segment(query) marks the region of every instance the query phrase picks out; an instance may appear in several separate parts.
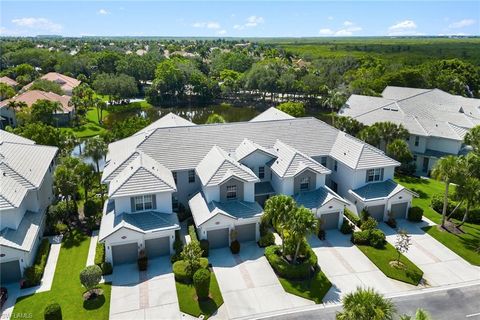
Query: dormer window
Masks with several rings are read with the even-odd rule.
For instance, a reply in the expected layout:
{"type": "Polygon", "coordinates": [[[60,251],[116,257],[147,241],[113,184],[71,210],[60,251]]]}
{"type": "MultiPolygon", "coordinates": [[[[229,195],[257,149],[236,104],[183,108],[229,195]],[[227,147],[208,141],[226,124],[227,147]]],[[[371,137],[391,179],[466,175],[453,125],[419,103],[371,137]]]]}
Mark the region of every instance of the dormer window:
{"type": "Polygon", "coordinates": [[[229,200],[233,200],[237,198],[237,187],[236,185],[226,186],[226,198],[229,200]]]}
{"type": "Polygon", "coordinates": [[[309,184],[310,180],[309,177],[305,177],[301,179],[300,186],[300,190],[303,191],[309,190],[309,184]]]}
{"type": "Polygon", "coordinates": [[[368,169],[366,172],[366,182],[382,181],[383,180],[384,172],[384,168],[378,168],[374,169],[368,169]]]}
{"type": "Polygon", "coordinates": [[[258,169],[259,178],[262,179],[264,179],[265,175],[265,168],[264,166],[260,166],[258,169]]]}

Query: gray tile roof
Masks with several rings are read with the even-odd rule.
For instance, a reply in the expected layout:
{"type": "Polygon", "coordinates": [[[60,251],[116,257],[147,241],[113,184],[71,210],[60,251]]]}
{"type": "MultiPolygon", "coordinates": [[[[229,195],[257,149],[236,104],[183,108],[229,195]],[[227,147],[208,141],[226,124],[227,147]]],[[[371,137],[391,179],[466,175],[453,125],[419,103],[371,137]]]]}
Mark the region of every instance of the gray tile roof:
{"type": "Polygon", "coordinates": [[[15,230],[8,228],[3,229],[0,234],[0,246],[3,246],[28,252],[32,250],[34,244],[40,230],[42,222],[45,216],[45,211],[38,213],[27,211],[24,216],[18,228],[15,230]]]}
{"type": "Polygon", "coordinates": [[[273,158],[276,158],[276,154],[273,149],[268,149],[261,146],[248,139],[244,139],[240,144],[235,151],[235,156],[238,161],[240,161],[256,151],[259,151],[273,158]]]}
{"type": "Polygon", "coordinates": [[[296,202],[299,206],[303,206],[307,208],[312,209],[318,208],[324,205],[328,202],[333,199],[341,202],[345,204],[349,204],[330,189],[325,186],[315,190],[306,192],[302,192],[296,195],[294,198],[296,202]]]}
{"type": "Polygon", "coordinates": [[[415,196],[419,196],[417,194],[389,179],[385,181],[381,182],[371,183],[365,185],[357,189],[348,191],[352,194],[363,201],[367,200],[382,199],[389,198],[402,191],[405,190],[415,196]]]}
{"type": "Polygon", "coordinates": [[[195,125],[194,123],[187,120],[171,112],[166,115],[152,123],[137,133],[142,133],[144,134],[154,130],[158,128],[172,127],[183,126],[191,126],[195,125]]]}
{"type": "Polygon", "coordinates": [[[195,169],[201,181],[203,186],[213,186],[218,185],[232,177],[236,177],[247,182],[254,182],[259,181],[258,177],[249,168],[235,160],[235,159],[226,152],[217,146],[213,146],[212,148],[199,163],[195,169]]]}
{"type": "Polygon", "coordinates": [[[176,192],[176,185],[171,171],[147,155],[143,153],[139,153],[139,156],[134,159],[110,182],[109,189],[109,197],[132,196],[130,195],[148,194],[169,191],[176,192]]]}
{"type": "Polygon", "coordinates": [[[23,144],[35,144],[35,142],[34,141],[9,132],[8,131],[0,130],[0,144],[4,142],[16,143],[23,144]]]}
{"type": "Polygon", "coordinates": [[[295,118],[286,113],[274,107],[270,107],[270,108],[250,120],[250,122],[266,121],[275,120],[279,120],[291,119],[295,118]]]}

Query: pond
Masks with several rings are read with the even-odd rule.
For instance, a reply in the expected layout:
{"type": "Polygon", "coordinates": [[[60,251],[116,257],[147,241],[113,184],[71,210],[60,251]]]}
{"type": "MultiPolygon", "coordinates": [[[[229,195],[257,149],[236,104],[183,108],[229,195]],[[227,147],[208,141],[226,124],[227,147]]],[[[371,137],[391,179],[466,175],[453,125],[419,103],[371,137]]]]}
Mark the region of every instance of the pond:
{"type": "MultiPolygon", "coordinates": [[[[71,156],[80,158],[83,162],[88,164],[92,164],[96,171],[96,164],[94,160],[90,157],[84,157],[83,153],[85,149],[85,143],[83,140],[83,142],[75,146],[72,152],[71,151],[71,156]]],[[[105,159],[103,158],[99,161],[99,165],[100,171],[103,171],[103,169],[105,165],[105,159]]]]}

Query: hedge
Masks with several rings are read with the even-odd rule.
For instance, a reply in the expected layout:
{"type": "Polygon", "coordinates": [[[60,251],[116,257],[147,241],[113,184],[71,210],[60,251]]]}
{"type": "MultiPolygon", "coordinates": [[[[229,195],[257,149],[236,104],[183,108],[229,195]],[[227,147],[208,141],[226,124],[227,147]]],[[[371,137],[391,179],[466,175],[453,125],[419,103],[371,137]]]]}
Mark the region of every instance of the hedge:
{"type": "MultiPolygon", "coordinates": [[[[178,260],[180,261],[176,261],[173,265],[173,271],[175,279],[175,280],[184,283],[190,283],[192,282],[192,278],[186,274],[185,265],[186,267],[184,260],[178,260]]],[[[207,269],[209,263],[207,258],[200,258],[200,262],[201,268],[207,269]]]]}
{"type": "MultiPolygon", "coordinates": [[[[435,194],[432,198],[431,202],[431,206],[438,214],[442,214],[443,207],[443,203],[444,195],[442,194],[435,194]]],[[[466,222],[475,223],[480,223],[480,207],[474,207],[469,210],[469,214],[466,222]]],[[[451,217],[458,220],[462,220],[465,212],[465,205],[461,205],[451,216],[451,217]]],[[[449,216],[456,206],[458,204],[448,198],[447,212],[447,216],[449,216]]]]}
{"type": "Polygon", "coordinates": [[[282,277],[288,279],[294,280],[309,279],[314,272],[319,269],[317,257],[311,248],[307,246],[307,257],[300,263],[295,265],[291,264],[287,261],[281,256],[281,246],[270,246],[265,249],[265,255],[268,261],[277,274],[282,277]]]}
{"type": "Polygon", "coordinates": [[[419,207],[416,206],[414,207],[409,208],[408,215],[407,217],[409,221],[418,222],[422,221],[423,213],[423,209],[419,207]]]}
{"type": "Polygon", "coordinates": [[[210,270],[201,268],[202,269],[197,270],[194,275],[193,278],[193,282],[198,299],[200,300],[208,298],[209,294],[210,282],[211,275],[210,274],[210,270]]]}
{"type": "Polygon", "coordinates": [[[98,265],[100,266],[104,261],[105,263],[105,245],[102,243],[97,242],[95,255],[94,264],[98,265]]]}
{"type": "Polygon", "coordinates": [[[199,242],[195,228],[195,226],[194,225],[190,225],[188,228],[188,233],[189,231],[190,238],[192,242],[199,242]]]}
{"type": "Polygon", "coordinates": [[[47,261],[51,245],[48,239],[44,238],[42,241],[38,249],[34,264],[31,266],[25,269],[25,281],[23,287],[24,288],[32,287],[40,284],[44,271],[47,261]]]}
{"type": "Polygon", "coordinates": [[[384,248],[386,242],[385,239],[385,234],[379,229],[369,229],[365,230],[359,231],[353,233],[351,239],[352,242],[357,245],[366,245],[374,247],[379,249],[384,248]]]}
{"type": "Polygon", "coordinates": [[[361,223],[361,219],[356,215],[348,209],[346,207],[344,210],[344,215],[353,223],[357,226],[360,227],[361,223]]]}
{"type": "Polygon", "coordinates": [[[353,226],[348,220],[344,218],[340,230],[343,234],[350,234],[352,233],[354,228],[353,226]]]}
{"type": "Polygon", "coordinates": [[[262,236],[261,237],[258,242],[258,245],[261,247],[267,247],[275,244],[275,237],[273,233],[274,232],[268,231],[267,233],[262,236]]]}

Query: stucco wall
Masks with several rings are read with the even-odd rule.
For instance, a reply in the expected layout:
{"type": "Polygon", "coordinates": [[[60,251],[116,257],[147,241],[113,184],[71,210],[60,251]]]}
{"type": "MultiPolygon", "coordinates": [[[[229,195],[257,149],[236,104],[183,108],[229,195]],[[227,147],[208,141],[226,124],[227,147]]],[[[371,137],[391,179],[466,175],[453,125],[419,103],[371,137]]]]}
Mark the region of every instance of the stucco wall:
{"type": "Polygon", "coordinates": [[[219,187],[220,194],[219,196],[220,202],[228,201],[227,196],[227,186],[236,186],[236,191],[237,195],[236,200],[243,200],[244,198],[244,183],[241,181],[235,178],[230,178],[230,179],[219,185],[220,189],[219,187]]]}
{"type": "MultiPolygon", "coordinates": [[[[155,193],[156,197],[156,203],[157,207],[155,210],[160,212],[171,213],[172,211],[172,192],[163,192],[161,193],[155,193]]],[[[115,203],[115,211],[117,215],[124,212],[132,212],[131,207],[131,197],[126,196],[124,197],[119,197],[114,199],[115,203]]]]}
{"type": "Polygon", "coordinates": [[[260,151],[256,151],[243,159],[240,162],[248,167],[259,177],[259,166],[263,166],[265,170],[265,175],[263,179],[260,180],[262,181],[270,181],[270,169],[268,166],[264,165],[272,159],[273,158],[260,151]]]}
{"type": "Polygon", "coordinates": [[[189,183],[188,176],[188,170],[183,170],[181,171],[175,171],[177,175],[177,181],[176,183],[177,187],[177,191],[175,194],[177,197],[180,204],[181,202],[184,206],[188,206],[188,200],[201,190],[201,185],[200,180],[197,175],[194,183],[189,183]]]}
{"type": "Polygon", "coordinates": [[[300,192],[300,186],[302,179],[307,178],[309,182],[309,186],[308,189],[301,191],[308,191],[315,190],[316,186],[316,173],[310,170],[305,170],[305,171],[301,173],[294,177],[294,194],[296,194],[300,192]]]}
{"type": "Polygon", "coordinates": [[[458,154],[462,144],[461,141],[454,140],[434,137],[429,137],[427,141],[427,149],[428,149],[449,153],[454,154],[458,154]]]}

